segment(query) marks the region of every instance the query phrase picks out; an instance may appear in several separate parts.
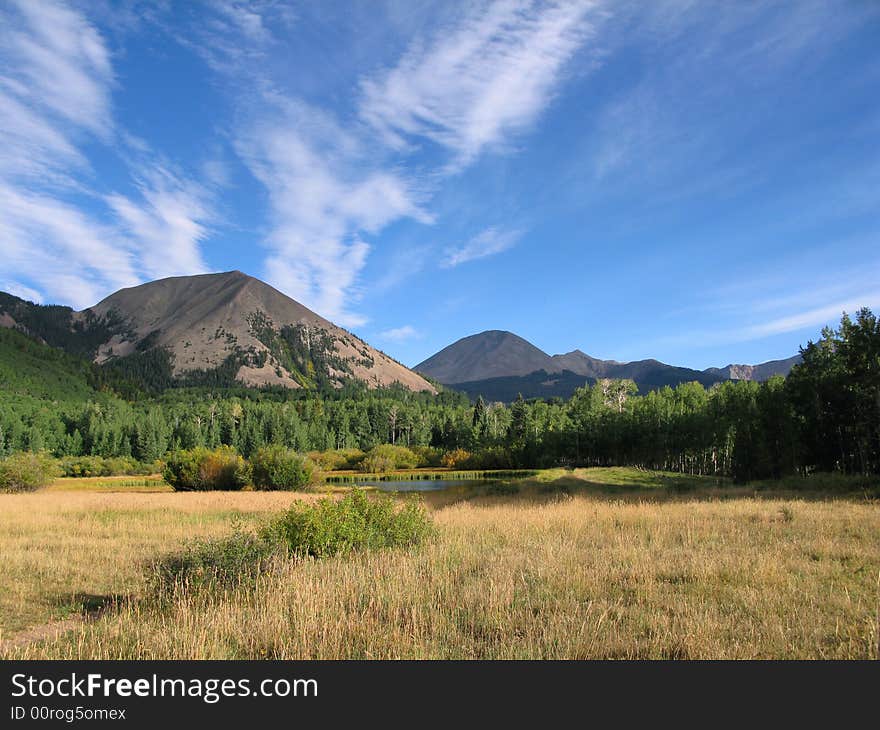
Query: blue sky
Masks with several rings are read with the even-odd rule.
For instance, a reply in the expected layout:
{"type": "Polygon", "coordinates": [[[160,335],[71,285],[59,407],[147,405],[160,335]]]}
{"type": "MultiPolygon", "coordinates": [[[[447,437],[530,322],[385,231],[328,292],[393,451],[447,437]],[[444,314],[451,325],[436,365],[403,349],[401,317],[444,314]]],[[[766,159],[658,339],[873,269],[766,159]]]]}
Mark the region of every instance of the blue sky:
{"type": "Polygon", "coordinates": [[[2,0],[0,4],[0,288],[30,299],[85,308],[117,289],[164,276],[241,269],[271,284],[411,366],[462,336],[488,329],[510,329],[551,353],[580,349],[596,357],[624,360],[648,357],[698,368],[787,357],[845,310],[880,306],[880,5],[871,0],[772,2],[573,0],[564,3],[500,2],[145,2],[2,0]]]}

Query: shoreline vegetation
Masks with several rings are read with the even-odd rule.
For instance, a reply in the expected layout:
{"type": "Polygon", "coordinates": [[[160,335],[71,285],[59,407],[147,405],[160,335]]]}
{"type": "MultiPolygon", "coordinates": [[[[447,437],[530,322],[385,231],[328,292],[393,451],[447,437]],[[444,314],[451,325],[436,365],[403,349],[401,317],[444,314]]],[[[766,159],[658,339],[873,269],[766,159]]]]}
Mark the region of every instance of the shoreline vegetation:
{"type": "Polygon", "coordinates": [[[428,493],[419,498],[378,496],[336,485],[301,491],[221,491],[173,493],[155,477],[63,478],[33,493],[0,495],[0,542],[7,567],[0,588],[0,657],[15,658],[876,658],[880,527],[876,481],[828,475],[786,480],[737,485],[728,480],[625,468],[547,469],[532,476],[428,493]],[[312,539],[344,546],[331,554],[265,550],[257,541],[292,509],[312,539]],[[419,539],[395,546],[390,515],[412,507],[425,516],[419,539]],[[196,565],[200,578],[159,587],[151,577],[162,563],[196,565]],[[361,505],[354,512],[320,505],[344,503],[353,493],[387,508],[375,527],[361,505]],[[211,579],[217,564],[226,572],[223,582],[211,579]]]}

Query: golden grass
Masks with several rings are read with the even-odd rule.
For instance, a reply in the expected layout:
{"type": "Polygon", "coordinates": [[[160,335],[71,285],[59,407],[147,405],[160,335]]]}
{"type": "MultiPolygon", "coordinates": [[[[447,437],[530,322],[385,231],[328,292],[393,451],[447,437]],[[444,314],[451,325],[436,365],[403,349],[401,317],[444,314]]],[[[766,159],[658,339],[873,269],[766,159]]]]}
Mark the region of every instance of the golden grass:
{"type": "MultiPolygon", "coordinates": [[[[521,495],[444,503],[437,494],[437,538],[419,550],[381,552],[334,559],[279,563],[276,571],[224,592],[186,592],[164,603],[147,598],[130,601],[58,639],[8,648],[5,657],[23,658],[877,658],[878,580],[880,576],[880,508],[873,501],[738,497],[723,500],[692,495],[627,494],[625,500],[587,490],[572,496],[546,494],[536,479],[521,495]]],[[[233,516],[252,521],[303,496],[279,493],[114,494],[48,493],[0,496],[0,539],[6,568],[0,590],[14,595],[2,602],[2,620],[38,608],[34,615],[50,615],[53,596],[144,592],[140,566],[146,557],[172,548],[190,536],[226,533],[233,516]]],[[[601,483],[602,473],[591,470],[557,477],[586,485],[601,483]]]]}
{"type": "MultiPolygon", "coordinates": [[[[57,484],[34,494],[0,494],[0,554],[3,558],[0,573],[0,641],[25,628],[74,613],[111,597],[136,593],[141,587],[145,560],[183,543],[187,539],[227,533],[234,519],[245,523],[263,513],[282,509],[298,498],[315,498],[286,492],[265,493],[239,492],[187,493],[140,492],[137,488],[117,489],[108,494],[96,483],[91,491],[67,486],[62,479],[62,489],[57,484]]],[[[104,482],[109,478],[101,478],[87,481],[104,482]]]]}

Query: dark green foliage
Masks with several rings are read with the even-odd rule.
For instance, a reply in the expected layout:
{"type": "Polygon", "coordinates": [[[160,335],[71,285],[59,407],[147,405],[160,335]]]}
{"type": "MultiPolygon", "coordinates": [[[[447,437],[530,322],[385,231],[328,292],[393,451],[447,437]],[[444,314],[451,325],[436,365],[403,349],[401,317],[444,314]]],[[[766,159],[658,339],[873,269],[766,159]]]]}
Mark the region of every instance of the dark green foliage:
{"type": "Polygon", "coordinates": [[[803,444],[816,470],[868,474],[880,474],[880,321],[867,309],[862,309],[854,320],[845,315],[838,330],[825,329],[820,340],[801,349],[803,361],[792,370],[787,384],[793,396],[792,403],[801,425],[803,444]]]}
{"type": "Polygon", "coordinates": [[[0,492],[25,492],[32,491],[48,485],[58,474],[58,468],[54,459],[45,453],[33,452],[19,452],[0,460],[0,492]]]}
{"type": "Polygon", "coordinates": [[[323,557],[363,550],[397,547],[410,547],[418,545],[431,533],[432,527],[429,516],[422,506],[414,501],[409,501],[399,508],[393,498],[385,496],[368,497],[363,491],[355,490],[339,500],[323,499],[313,505],[297,503],[265,532],[266,539],[280,541],[292,554],[323,557]]]}
{"type": "Polygon", "coordinates": [[[25,301],[4,292],[0,292],[0,313],[8,313],[25,333],[53,347],[60,348],[68,353],[90,359],[96,354],[98,346],[111,339],[114,334],[124,334],[128,332],[127,324],[114,312],[103,318],[96,317],[89,309],[77,316],[70,307],[51,305],[40,305],[25,301]]]}
{"type": "Polygon", "coordinates": [[[101,376],[104,382],[125,397],[134,398],[141,392],[157,394],[174,385],[173,370],[173,357],[168,349],[160,347],[153,348],[120,357],[114,357],[106,361],[101,368],[101,376]]]}
{"type": "Polygon", "coordinates": [[[264,490],[294,490],[301,489],[311,484],[316,475],[315,464],[308,458],[278,444],[259,448],[250,459],[252,485],[257,489],[264,490]]]}
{"type": "Polygon", "coordinates": [[[248,468],[244,459],[230,447],[222,446],[212,450],[202,447],[186,451],[175,452],[168,456],[163,474],[166,481],[177,491],[239,490],[246,486],[249,480],[248,468]]]}

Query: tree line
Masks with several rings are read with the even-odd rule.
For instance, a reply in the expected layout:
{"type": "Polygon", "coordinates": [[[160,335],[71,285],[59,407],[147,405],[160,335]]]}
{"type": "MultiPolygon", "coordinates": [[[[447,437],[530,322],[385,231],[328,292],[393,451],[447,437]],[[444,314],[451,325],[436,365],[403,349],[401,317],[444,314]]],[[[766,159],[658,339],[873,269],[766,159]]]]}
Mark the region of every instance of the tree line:
{"type": "Polygon", "coordinates": [[[578,389],[570,399],[522,400],[510,404],[471,402],[462,394],[445,391],[438,396],[392,388],[370,391],[354,385],[336,393],[264,391],[196,388],[171,390],[155,397],[127,400],[107,394],[80,403],[0,395],[0,457],[20,450],[48,452],[56,456],[131,457],[148,463],[185,448],[229,446],[247,458],[264,446],[277,444],[299,452],[357,449],[366,451],[380,444],[434,447],[438,452],[460,454],[470,465],[484,468],[622,465],[691,473],[729,476],[741,481],[821,471],[855,474],[880,474],[880,325],[870,310],[864,308],[853,318],[844,315],[838,329],[825,328],[819,340],[801,348],[802,360],[787,378],[775,377],[766,382],[728,381],[707,388],[697,382],[654,390],[640,397],[633,381],[601,380],[578,389]]]}

